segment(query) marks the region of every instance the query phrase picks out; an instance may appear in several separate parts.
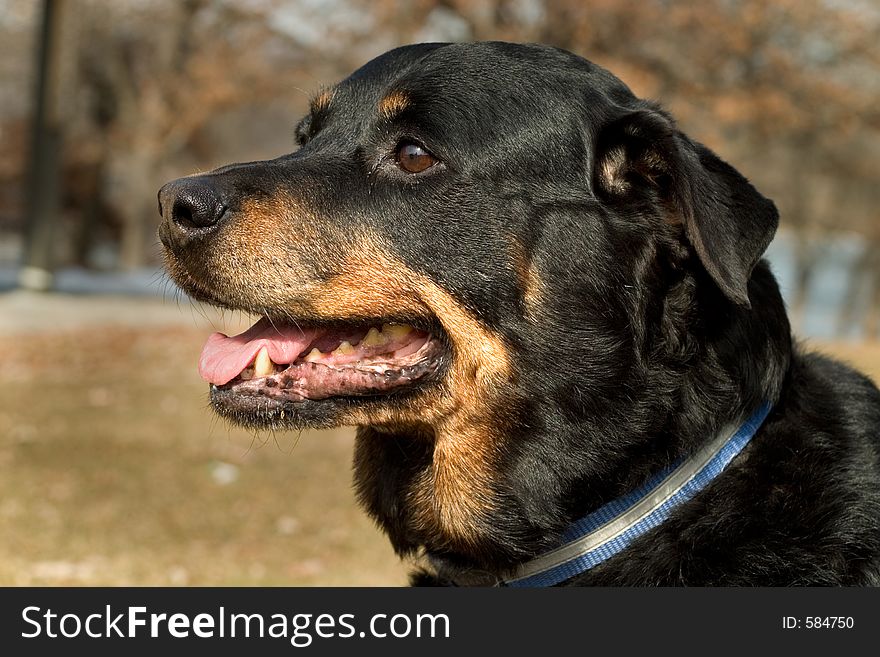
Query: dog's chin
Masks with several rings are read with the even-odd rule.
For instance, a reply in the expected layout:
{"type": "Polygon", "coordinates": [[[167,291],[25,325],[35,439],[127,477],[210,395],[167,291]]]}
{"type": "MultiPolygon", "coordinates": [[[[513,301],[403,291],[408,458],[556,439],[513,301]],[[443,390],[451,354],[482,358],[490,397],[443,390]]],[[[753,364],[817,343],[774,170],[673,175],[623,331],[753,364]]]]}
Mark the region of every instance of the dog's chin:
{"type": "Polygon", "coordinates": [[[246,394],[212,385],[210,394],[212,407],[218,415],[246,428],[261,429],[298,430],[309,428],[323,429],[356,424],[369,424],[372,416],[379,423],[401,406],[406,405],[415,395],[415,390],[397,392],[373,398],[355,397],[334,397],[321,400],[302,399],[295,401],[277,399],[262,395],[246,394]]]}

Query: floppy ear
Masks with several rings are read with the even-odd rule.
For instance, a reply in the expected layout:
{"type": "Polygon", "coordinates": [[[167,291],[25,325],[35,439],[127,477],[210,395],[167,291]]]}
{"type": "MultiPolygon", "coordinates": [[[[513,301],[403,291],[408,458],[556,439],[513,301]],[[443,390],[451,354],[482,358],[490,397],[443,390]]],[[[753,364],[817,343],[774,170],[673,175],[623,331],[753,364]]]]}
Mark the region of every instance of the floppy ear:
{"type": "Polygon", "coordinates": [[[741,306],[750,307],[747,285],[753,268],[771,240],[778,225],[778,213],[773,202],[761,195],[744,177],[701,144],[693,142],[680,132],[668,116],[651,108],[634,111],[608,125],[599,136],[596,149],[595,180],[597,192],[620,202],[636,197],[644,185],[653,186],[666,206],[670,221],[682,223],[687,238],[708,273],[726,296],[741,306]]]}

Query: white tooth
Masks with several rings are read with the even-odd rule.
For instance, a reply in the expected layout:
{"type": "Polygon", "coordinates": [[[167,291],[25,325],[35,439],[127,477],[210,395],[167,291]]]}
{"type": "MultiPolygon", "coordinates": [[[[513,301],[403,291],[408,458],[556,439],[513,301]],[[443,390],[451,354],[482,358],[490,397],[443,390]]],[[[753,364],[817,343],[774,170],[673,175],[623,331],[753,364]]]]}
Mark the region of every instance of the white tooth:
{"type": "Polygon", "coordinates": [[[262,347],[256,357],[254,364],[254,374],[256,378],[266,377],[274,374],[274,364],[270,358],[266,347],[262,347]]]}
{"type": "Polygon", "coordinates": [[[323,354],[317,348],[313,348],[309,353],[304,359],[307,362],[317,362],[322,358],[323,354]]]}
{"type": "Polygon", "coordinates": [[[371,327],[365,337],[360,343],[361,346],[368,347],[377,346],[385,343],[386,340],[375,327],[371,327]]]}
{"type": "Polygon", "coordinates": [[[340,356],[344,356],[351,355],[355,350],[353,346],[347,341],[343,341],[332,353],[333,355],[340,356]]]}
{"type": "Polygon", "coordinates": [[[386,336],[386,340],[389,341],[399,339],[407,335],[412,329],[412,327],[408,325],[396,324],[384,324],[382,328],[382,333],[386,336]]]}

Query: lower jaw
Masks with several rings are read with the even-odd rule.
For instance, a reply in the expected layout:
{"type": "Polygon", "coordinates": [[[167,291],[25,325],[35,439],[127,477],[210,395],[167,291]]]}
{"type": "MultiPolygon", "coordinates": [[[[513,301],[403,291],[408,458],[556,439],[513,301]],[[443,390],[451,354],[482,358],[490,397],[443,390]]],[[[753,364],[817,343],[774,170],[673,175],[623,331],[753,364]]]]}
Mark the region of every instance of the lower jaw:
{"type": "MultiPolygon", "coordinates": [[[[354,398],[336,397],[317,401],[304,399],[294,402],[271,398],[259,395],[246,395],[211,385],[211,406],[218,415],[246,428],[263,429],[298,430],[308,428],[330,428],[354,423],[349,419],[355,409],[364,405],[364,398],[354,398]]],[[[374,398],[367,398],[368,403],[374,398]]]]}

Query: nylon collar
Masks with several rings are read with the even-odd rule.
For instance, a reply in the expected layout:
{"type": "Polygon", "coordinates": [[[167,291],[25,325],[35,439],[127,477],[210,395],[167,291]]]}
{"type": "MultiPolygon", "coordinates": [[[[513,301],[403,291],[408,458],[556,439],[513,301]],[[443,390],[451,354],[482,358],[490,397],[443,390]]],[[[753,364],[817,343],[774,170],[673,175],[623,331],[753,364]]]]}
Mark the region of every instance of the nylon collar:
{"type": "Polygon", "coordinates": [[[662,523],[676,506],[689,500],[713,480],[744,448],[762,425],[772,406],[766,402],[740,426],[728,426],[691,456],[684,458],[658,473],[638,489],[603,506],[572,524],[564,534],[560,546],[522,565],[510,579],[499,582],[499,586],[518,587],[532,587],[553,586],[582,573],[605,561],[624,549],[636,538],[662,523]]]}

